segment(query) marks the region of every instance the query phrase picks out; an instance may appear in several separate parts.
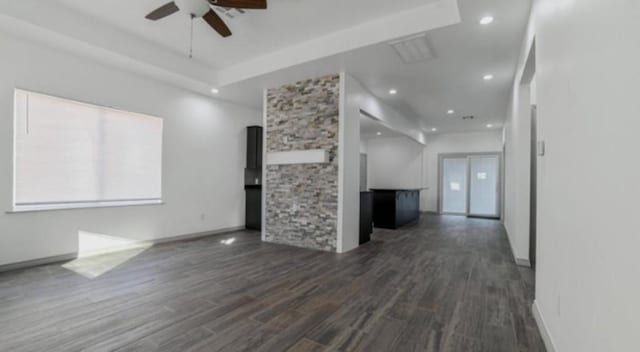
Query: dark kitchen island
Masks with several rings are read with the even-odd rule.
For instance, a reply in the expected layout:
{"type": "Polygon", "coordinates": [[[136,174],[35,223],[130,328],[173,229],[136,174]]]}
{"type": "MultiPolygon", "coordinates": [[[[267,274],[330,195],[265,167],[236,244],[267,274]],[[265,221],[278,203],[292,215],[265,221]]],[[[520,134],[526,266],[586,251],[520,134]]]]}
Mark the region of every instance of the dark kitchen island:
{"type": "Polygon", "coordinates": [[[419,219],[420,189],[370,189],[373,193],[373,218],[374,226],[379,228],[396,229],[410,223],[415,222],[419,219]]]}

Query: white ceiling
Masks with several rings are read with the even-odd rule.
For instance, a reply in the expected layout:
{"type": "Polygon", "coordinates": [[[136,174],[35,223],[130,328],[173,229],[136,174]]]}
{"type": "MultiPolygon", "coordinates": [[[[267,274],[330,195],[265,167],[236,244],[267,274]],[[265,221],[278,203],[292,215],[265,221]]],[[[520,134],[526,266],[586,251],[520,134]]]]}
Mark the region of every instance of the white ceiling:
{"type": "Polygon", "coordinates": [[[361,114],[360,123],[360,139],[366,141],[371,139],[384,138],[392,138],[403,137],[409,140],[414,141],[413,139],[389,127],[384,124],[369,117],[361,114]]]}
{"type": "MultiPolygon", "coordinates": [[[[228,38],[223,38],[216,33],[202,20],[195,20],[194,25],[194,58],[214,68],[219,69],[323,35],[350,27],[356,24],[397,12],[408,10],[437,0],[268,0],[268,10],[247,10],[245,14],[232,19],[222,16],[234,35],[228,38]]],[[[180,12],[155,22],[143,19],[146,14],[170,1],[168,0],[54,0],[69,7],[174,51],[187,55],[189,46],[190,20],[189,14],[180,12]]]]}
{"type": "Polygon", "coordinates": [[[493,128],[500,128],[505,119],[510,89],[514,75],[521,43],[527,23],[531,0],[458,0],[461,23],[427,32],[427,37],[436,56],[433,60],[406,65],[388,43],[374,45],[286,69],[226,87],[221,95],[226,98],[238,102],[243,101],[257,107],[262,104],[262,88],[333,72],[344,71],[355,77],[376,96],[406,116],[417,119],[427,133],[445,133],[487,130],[487,125],[491,124],[493,128]],[[489,14],[495,17],[495,22],[485,27],[478,23],[479,19],[489,14]],[[491,73],[495,78],[490,81],[483,81],[484,73],[491,73]],[[389,89],[397,89],[398,95],[388,95],[389,89]],[[474,115],[474,120],[461,120],[466,115],[474,115]],[[446,114],[449,109],[456,111],[453,115],[446,114]]]}
{"type": "Polygon", "coordinates": [[[268,10],[252,10],[234,19],[226,19],[234,32],[232,37],[222,38],[199,18],[194,21],[194,58],[188,58],[190,42],[190,17],[182,11],[158,21],[145,20],[144,16],[167,0],[140,0],[133,2],[125,0],[21,0],[17,1],[0,1],[0,29],[78,54],[97,58],[105,63],[130,69],[179,86],[205,94],[213,87],[221,87],[304,63],[420,32],[424,32],[459,22],[459,14],[456,0],[403,0],[399,1],[375,0],[269,0],[268,10]]]}
{"type": "Polygon", "coordinates": [[[527,0],[458,0],[461,23],[429,32],[428,37],[436,54],[435,60],[413,65],[402,65],[386,47],[371,48],[371,52],[362,51],[362,56],[378,55],[378,66],[354,70],[354,75],[375,94],[407,116],[414,116],[423,122],[425,129],[437,128],[439,133],[487,129],[487,123],[499,127],[505,119],[509,97],[522,41],[526,27],[531,2],[527,0]],[[484,27],[477,22],[488,13],[495,17],[494,23],[484,27]],[[485,73],[493,73],[494,79],[490,81],[482,80],[485,73]],[[398,94],[394,96],[387,94],[390,88],[398,89],[398,94]],[[464,115],[476,116],[472,121],[462,121],[464,115]],[[456,114],[448,115],[448,109],[453,109],[456,114]]]}
{"type": "Polygon", "coordinates": [[[156,22],[145,20],[144,15],[169,0],[50,0],[44,3],[37,0],[22,0],[18,2],[0,3],[0,29],[8,27],[7,22],[19,22],[12,31],[23,35],[31,30],[33,37],[42,37],[43,28],[56,34],[46,38],[47,44],[66,48],[82,47],[85,55],[103,58],[138,71],[205,94],[214,86],[219,86],[221,99],[260,108],[263,88],[316,75],[343,71],[352,75],[374,94],[403,114],[418,121],[426,131],[436,126],[439,133],[486,129],[488,122],[499,128],[506,113],[509,90],[513,78],[521,39],[524,33],[531,0],[269,0],[269,9],[265,11],[253,10],[235,19],[225,19],[234,33],[230,38],[222,39],[202,21],[195,22],[194,60],[188,60],[189,17],[179,13],[156,22]],[[406,65],[386,42],[425,31],[436,56],[434,60],[406,65]],[[496,21],[488,26],[480,26],[477,21],[486,14],[494,15],[496,21]],[[492,73],[495,77],[490,83],[481,80],[484,73],[492,73]],[[472,122],[462,122],[461,115],[476,115],[472,122]],[[387,93],[391,87],[399,91],[394,97],[387,93]],[[456,115],[446,115],[447,109],[455,109],[456,115]],[[60,38],[72,38],[65,42],[60,38]]]}

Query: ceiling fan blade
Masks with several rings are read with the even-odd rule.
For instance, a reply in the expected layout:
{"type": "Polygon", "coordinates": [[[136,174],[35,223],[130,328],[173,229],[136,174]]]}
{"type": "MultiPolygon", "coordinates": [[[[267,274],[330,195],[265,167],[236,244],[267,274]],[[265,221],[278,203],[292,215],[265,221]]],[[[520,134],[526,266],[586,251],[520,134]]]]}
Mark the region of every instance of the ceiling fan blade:
{"type": "Polygon", "coordinates": [[[267,9],[267,0],[208,0],[211,5],[225,7],[230,8],[253,9],[267,9]]]}
{"type": "Polygon", "coordinates": [[[209,10],[209,12],[204,15],[203,18],[210,26],[222,36],[225,37],[231,36],[232,34],[230,30],[222,19],[213,10],[209,10]]]}
{"type": "Polygon", "coordinates": [[[179,9],[176,4],[172,1],[162,6],[148,14],[145,18],[153,21],[161,19],[179,11],[179,9]]]}

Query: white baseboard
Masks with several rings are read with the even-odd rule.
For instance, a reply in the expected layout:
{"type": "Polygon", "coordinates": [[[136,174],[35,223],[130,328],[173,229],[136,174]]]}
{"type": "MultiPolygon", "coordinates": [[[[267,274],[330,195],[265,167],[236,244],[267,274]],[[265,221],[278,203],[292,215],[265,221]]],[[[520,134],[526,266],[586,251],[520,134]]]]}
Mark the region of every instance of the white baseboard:
{"type": "MultiPolygon", "coordinates": [[[[3,272],[56,263],[69,261],[78,258],[78,253],[68,253],[49,257],[41,258],[19,262],[0,265],[0,272],[3,272]]],[[[180,235],[155,239],[156,240],[144,241],[139,242],[153,245],[170,242],[182,241],[200,238],[209,236],[226,234],[246,229],[244,226],[236,226],[238,227],[233,227],[198,233],[180,235]]],[[[117,251],[117,249],[100,252],[95,252],[96,255],[117,251]]],[[[131,249],[131,247],[127,247],[126,249],[131,249]]]]}
{"type": "Polygon", "coordinates": [[[215,235],[225,234],[238,231],[245,230],[245,226],[238,226],[234,227],[224,228],[216,230],[197,233],[180,235],[168,237],[161,238],[150,241],[154,244],[159,244],[169,242],[181,241],[193,239],[215,235]]]}
{"type": "Polygon", "coordinates": [[[516,264],[516,265],[524,267],[531,267],[531,263],[530,263],[529,259],[521,258],[516,257],[516,252],[508,232],[507,228],[506,228],[503,223],[503,226],[509,245],[511,249],[512,255],[516,264]]]}
{"type": "Polygon", "coordinates": [[[550,333],[536,300],[533,301],[532,308],[532,312],[537,325],[543,341],[548,352],[557,352],[550,333]]]}
{"type": "Polygon", "coordinates": [[[78,257],[77,253],[72,253],[68,254],[65,254],[36,259],[6,264],[0,265],[0,273],[10,271],[22,269],[39,266],[55,263],[70,261],[75,259],[78,257]]]}

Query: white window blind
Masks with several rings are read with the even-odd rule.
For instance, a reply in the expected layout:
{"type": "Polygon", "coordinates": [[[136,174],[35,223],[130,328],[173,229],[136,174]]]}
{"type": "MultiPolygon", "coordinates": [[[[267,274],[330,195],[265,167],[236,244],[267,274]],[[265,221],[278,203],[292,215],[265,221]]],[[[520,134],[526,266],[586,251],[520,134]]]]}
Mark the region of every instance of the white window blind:
{"type": "Polygon", "coordinates": [[[19,210],[157,203],[161,202],[162,137],[163,121],[159,118],[102,107],[20,90],[15,90],[15,155],[14,208],[19,210]]]}

